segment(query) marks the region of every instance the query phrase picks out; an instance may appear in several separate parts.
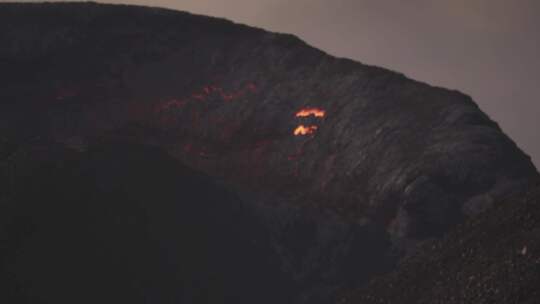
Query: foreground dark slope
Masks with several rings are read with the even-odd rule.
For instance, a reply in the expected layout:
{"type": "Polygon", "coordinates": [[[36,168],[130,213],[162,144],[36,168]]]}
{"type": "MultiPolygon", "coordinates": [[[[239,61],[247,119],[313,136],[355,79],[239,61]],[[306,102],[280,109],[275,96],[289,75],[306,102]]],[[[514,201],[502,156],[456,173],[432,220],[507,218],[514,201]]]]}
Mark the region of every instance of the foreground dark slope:
{"type": "Polygon", "coordinates": [[[70,150],[46,141],[40,140],[19,147],[9,163],[16,168],[9,181],[2,179],[2,184],[10,183],[9,194],[2,188],[0,222],[0,302],[13,304],[26,303],[225,303],[282,303],[291,298],[292,283],[281,272],[278,257],[273,251],[267,231],[235,196],[217,185],[211,180],[185,167],[158,149],[130,144],[107,144],[96,146],[83,153],[70,150]]]}
{"type": "MultiPolygon", "coordinates": [[[[105,141],[127,141],[146,144],[165,151],[189,166],[223,181],[226,187],[238,193],[269,235],[269,256],[277,254],[282,272],[294,283],[296,302],[329,301],[339,289],[355,286],[390,268],[403,252],[420,240],[443,235],[456,224],[488,208],[505,196],[521,191],[538,174],[528,158],[466,95],[416,82],[396,73],[329,56],[292,36],[271,33],[218,19],[159,9],[79,3],[75,4],[0,4],[0,139],[10,147],[42,138],[82,153],[91,145],[105,141]]],[[[3,167],[12,169],[13,149],[8,148],[3,167]]]]}
{"type": "Polygon", "coordinates": [[[536,304],[540,302],[540,187],[536,186],[526,193],[510,197],[493,209],[463,225],[440,241],[429,242],[421,246],[418,253],[404,261],[396,271],[374,281],[364,288],[347,294],[337,303],[420,304],[425,303],[456,304],[460,303],[491,304],[536,304]]]}

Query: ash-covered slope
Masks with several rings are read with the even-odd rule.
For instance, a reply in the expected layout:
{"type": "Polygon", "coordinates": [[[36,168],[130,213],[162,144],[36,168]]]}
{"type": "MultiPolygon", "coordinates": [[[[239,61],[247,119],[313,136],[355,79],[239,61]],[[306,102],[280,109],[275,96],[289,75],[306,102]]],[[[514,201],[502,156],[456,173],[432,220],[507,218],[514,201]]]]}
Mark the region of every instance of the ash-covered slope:
{"type": "Polygon", "coordinates": [[[342,297],[337,303],[419,304],[426,303],[456,304],[461,303],[519,304],[538,304],[540,300],[540,190],[538,185],[525,193],[508,198],[489,211],[463,225],[442,240],[424,244],[415,255],[405,260],[396,271],[376,280],[365,287],[342,297]]]}
{"type": "Polygon", "coordinates": [[[420,83],[393,72],[326,55],[290,35],[276,34],[218,19],[160,9],[80,3],[76,4],[0,4],[0,135],[8,143],[43,137],[80,151],[95,142],[118,140],[149,144],[164,150],[189,166],[221,180],[228,187],[235,190],[263,223],[271,236],[272,248],[279,255],[281,268],[295,283],[298,289],[297,302],[329,299],[340,288],[357,285],[390,268],[403,251],[420,239],[440,236],[465,218],[477,214],[508,194],[519,191],[539,175],[529,159],[466,95],[420,83]]]}

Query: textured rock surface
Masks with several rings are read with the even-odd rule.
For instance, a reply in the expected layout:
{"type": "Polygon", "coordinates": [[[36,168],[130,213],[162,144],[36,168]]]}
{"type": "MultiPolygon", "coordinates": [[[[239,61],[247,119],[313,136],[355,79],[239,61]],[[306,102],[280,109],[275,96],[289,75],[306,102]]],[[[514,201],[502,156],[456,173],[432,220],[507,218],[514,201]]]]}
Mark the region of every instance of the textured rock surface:
{"type": "Polygon", "coordinates": [[[337,289],[361,283],[378,273],[388,270],[402,253],[418,240],[440,236],[466,217],[478,214],[506,195],[519,191],[539,175],[529,159],[466,95],[414,81],[394,72],[332,57],[312,48],[294,36],[271,33],[222,20],[159,9],[87,4],[0,4],[0,108],[0,132],[9,155],[10,147],[37,137],[56,142],[71,149],[84,152],[89,145],[105,141],[127,141],[151,145],[164,150],[192,168],[205,172],[239,194],[270,234],[272,249],[280,258],[282,270],[297,283],[299,302],[330,298],[337,289]]]}
{"type": "Polygon", "coordinates": [[[536,187],[526,193],[510,197],[491,210],[475,218],[440,241],[425,243],[420,249],[418,253],[402,262],[398,270],[374,281],[360,290],[348,293],[340,299],[337,303],[394,303],[404,304],[439,303],[443,304],[458,303],[475,303],[528,304],[538,303],[540,295],[540,188],[536,187]]]}

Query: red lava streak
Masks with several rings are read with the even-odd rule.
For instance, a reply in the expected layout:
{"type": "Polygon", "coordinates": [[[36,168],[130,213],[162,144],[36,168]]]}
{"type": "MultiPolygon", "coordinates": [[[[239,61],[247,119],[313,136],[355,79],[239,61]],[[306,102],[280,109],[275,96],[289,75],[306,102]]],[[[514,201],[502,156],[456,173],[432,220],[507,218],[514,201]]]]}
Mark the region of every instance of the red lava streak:
{"type": "Polygon", "coordinates": [[[317,131],[318,127],[314,125],[307,126],[301,125],[299,125],[294,131],[294,135],[297,136],[307,135],[311,135],[315,133],[317,131]]]}
{"type": "Polygon", "coordinates": [[[247,83],[242,88],[237,90],[227,91],[221,87],[214,85],[209,85],[205,86],[199,91],[193,92],[188,98],[179,100],[175,99],[168,101],[157,106],[156,112],[164,111],[175,108],[179,108],[192,101],[198,101],[203,102],[203,101],[220,99],[225,102],[229,102],[245,97],[249,94],[257,92],[257,86],[253,83],[247,83]]]}
{"type": "Polygon", "coordinates": [[[305,108],[303,109],[302,109],[296,113],[296,117],[307,117],[312,116],[316,117],[321,118],[325,117],[326,113],[326,111],[322,109],[316,108],[305,108]]]}

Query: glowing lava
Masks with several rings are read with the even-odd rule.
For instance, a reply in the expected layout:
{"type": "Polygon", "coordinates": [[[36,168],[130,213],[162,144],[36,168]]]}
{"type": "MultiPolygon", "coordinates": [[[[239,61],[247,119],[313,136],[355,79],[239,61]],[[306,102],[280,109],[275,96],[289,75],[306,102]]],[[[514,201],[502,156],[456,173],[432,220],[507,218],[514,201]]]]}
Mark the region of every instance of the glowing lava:
{"type": "MultiPolygon", "coordinates": [[[[326,113],[326,111],[322,109],[313,107],[309,107],[311,108],[304,108],[298,111],[295,115],[298,118],[304,118],[312,116],[321,119],[325,117],[326,113]]],[[[294,135],[297,136],[308,135],[312,135],[318,130],[318,126],[316,125],[299,125],[294,131],[294,135]]]]}
{"type": "Polygon", "coordinates": [[[325,117],[326,113],[325,110],[324,110],[317,108],[304,108],[306,109],[302,109],[296,113],[296,117],[305,117],[314,116],[320,118],[321,118],[325,117]]]}
{"type": "Polygon", "coordinates": [[[203,87],[199,90],[191,94],[190,96],[183,99],[173,99],[160,104],[156,106],[155,111],[157,113],[173,109],[182,107],[190,102],[196,101],[203,102],[212,99],[218,98],[225,102],[229,102],[246,97],[257,92],[257,86],[253,83],[249,82],[239,89],[235,90],[227,91],[223,88],[215,85],[208,85],[203,87]]]}
{"type": "Polygon", "coordinates": [[[318,127],[314,125],[307,126],[301,125],[299,125],[294,131],[294,135],[297,136],[307,135],[311,135],[315,133],[317,131],[318,127]]]}

